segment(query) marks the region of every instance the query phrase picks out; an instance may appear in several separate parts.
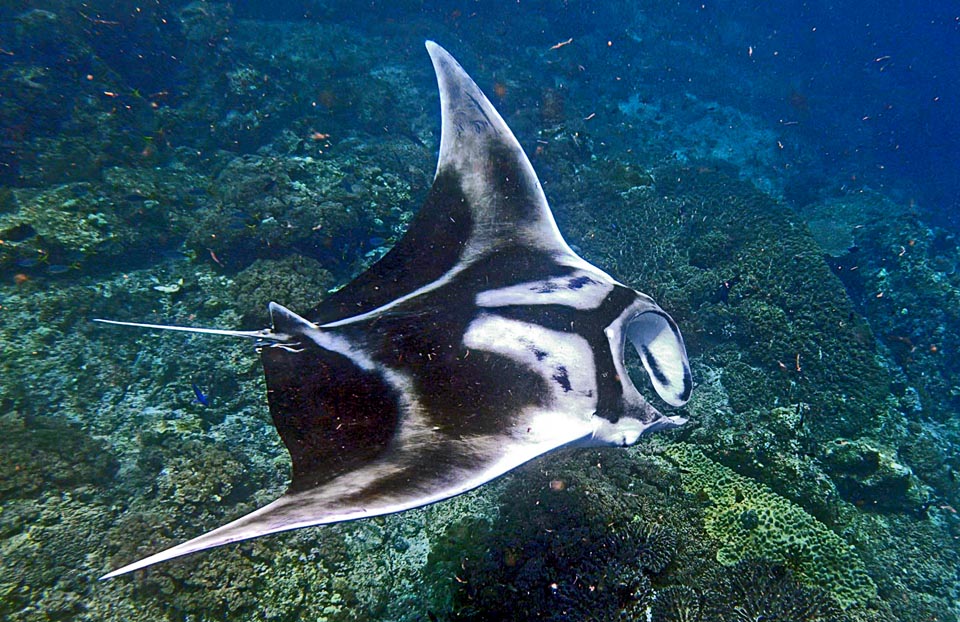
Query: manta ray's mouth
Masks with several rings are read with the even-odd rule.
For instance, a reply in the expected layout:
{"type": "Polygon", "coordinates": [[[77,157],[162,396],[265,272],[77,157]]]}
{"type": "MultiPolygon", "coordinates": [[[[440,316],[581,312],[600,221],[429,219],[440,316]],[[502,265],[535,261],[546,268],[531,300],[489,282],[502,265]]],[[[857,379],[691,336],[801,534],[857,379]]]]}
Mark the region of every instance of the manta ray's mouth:
{"type": "Polygon", "coordinates": [[[678,348],[683,348],[683,342],[678,329],[672,319],[663,312],[653,311],[646,311],[628,321],[624,331],[626,337],[633,345],[657,394],[668,404],[675,407],[683,406],[688,400],[692,391],[692,380],[688,364],[676,356],[678,348]]]}

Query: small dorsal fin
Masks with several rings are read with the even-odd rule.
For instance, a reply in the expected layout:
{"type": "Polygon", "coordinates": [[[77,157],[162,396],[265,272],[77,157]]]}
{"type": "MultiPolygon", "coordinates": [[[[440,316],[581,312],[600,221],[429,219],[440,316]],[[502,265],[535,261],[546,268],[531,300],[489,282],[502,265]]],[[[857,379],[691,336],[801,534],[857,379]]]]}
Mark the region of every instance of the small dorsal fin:
{"type": "Polygon", "coordinates": [[[320,324],[364,313],[419,289],[497,248],[520,245],[532,247],[557,257],[566,256],[579,263],[559,232],[535,172],[517,140],[497,111],[455,59],[435,42],[427,41],[426,46],[435,68],[440,92],[442,127],[439,159],[435,178],[427,199],[406,233],[389,253],[344,288],[329,297],[307,317],[320,324]]]}
{"type": "Polygon", "coordinates": [[[283,306],[275,302],[268,303],[268,310],[270,315],[274,333],[293,336],[294,335],[303,334],[306,330],[318,328],[317,326],[283,306]]]}

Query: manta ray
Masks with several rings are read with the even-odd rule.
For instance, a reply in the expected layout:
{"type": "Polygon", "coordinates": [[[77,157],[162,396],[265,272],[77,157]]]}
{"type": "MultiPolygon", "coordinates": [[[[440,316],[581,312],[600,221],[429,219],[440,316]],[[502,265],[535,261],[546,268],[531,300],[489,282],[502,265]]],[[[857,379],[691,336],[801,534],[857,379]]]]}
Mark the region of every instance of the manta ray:
{"type": "Polygon", "coordinates": [[[640,394],[627,373],[624,356],[627,340],[635,347],[657,395],[671,407],[683,406],[691,394],[692,380],[683,340],[675,321],[648,296],[620,283],[576,254],[561,236],[534,169],[510,129],[483,93],[452,56],[430,40],[426,44],[438,80],[442,117],[439,159],[432,188],[405,235],[378,262],[302,317],[277,303],[268,304],[272,327],[257,332],[96,320],[112,324],[242,337],[254,340],[264,368],[271,418],[293,461],[290,489],[273,502],[215,530],[105,574],[103,580],[191,553],[276,532],[395,513],[440,501],[476,488],[541,455],[564,446],[629,446],[645,433],[684,424],[684,417],[663,415],[640,394]]]}

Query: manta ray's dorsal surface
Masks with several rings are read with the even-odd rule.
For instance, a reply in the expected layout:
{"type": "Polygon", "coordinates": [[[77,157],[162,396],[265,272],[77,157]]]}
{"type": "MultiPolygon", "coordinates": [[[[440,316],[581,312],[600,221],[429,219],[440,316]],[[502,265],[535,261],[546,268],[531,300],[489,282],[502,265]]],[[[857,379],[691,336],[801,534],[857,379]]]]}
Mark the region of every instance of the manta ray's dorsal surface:
{"type": "Polygon", "coordinates": [[[243,331],[136,325],[257,338],[273,421],[293,460],[291,488],[274,502],[213,531],[109,573],[108,578],[200,550],[281,531],[393,513],[439,501],[475,488],[546,452],[569,444],[631,445],[646,431],[683,424],[683,418],[660,415],[637,391],[624,367],[624,349],[628,339],[637,349],[658,395],[671,406],[684,405],[691,393],[691,378],[682,338],[673,320],[647,296],[623,285],[576,255],[561,237],[532,166],[502,118],[458,63],[437,44],[426,42],[439,82],[442,114],[442,139],[436,176],[428,198],[406,234],[386,256],[303,318],[271,302],[272,330],[243,331]]]}

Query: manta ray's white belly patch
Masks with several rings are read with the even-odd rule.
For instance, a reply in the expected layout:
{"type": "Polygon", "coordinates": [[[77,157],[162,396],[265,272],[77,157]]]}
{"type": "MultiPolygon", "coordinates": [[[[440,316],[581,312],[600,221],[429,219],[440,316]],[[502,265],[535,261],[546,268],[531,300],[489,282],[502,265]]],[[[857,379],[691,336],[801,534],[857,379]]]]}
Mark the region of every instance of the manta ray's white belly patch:
{"type": "Polygon", "coordinates": [[[464,334],[463,341],[466,347],[502,355],[534,371],[544,379],[551,392],[549,403],[558,404],[563,402],[567,411],[583,412],[587,417],[596,409],[596,374],[592,351],[586,339],[579,335],[551,330],[535,324],[484,313],[473,320],[464,334]]]}

